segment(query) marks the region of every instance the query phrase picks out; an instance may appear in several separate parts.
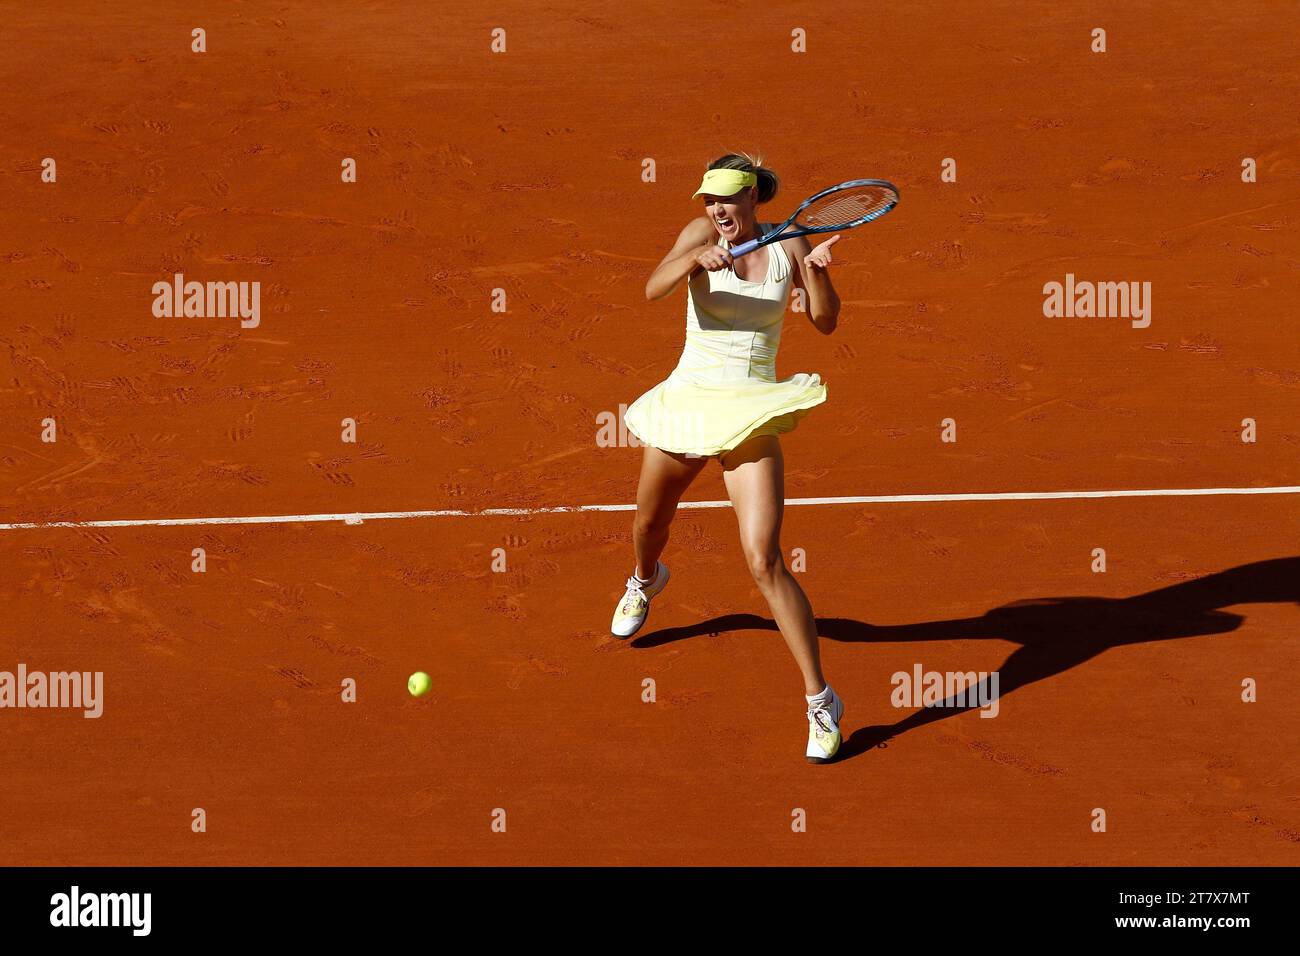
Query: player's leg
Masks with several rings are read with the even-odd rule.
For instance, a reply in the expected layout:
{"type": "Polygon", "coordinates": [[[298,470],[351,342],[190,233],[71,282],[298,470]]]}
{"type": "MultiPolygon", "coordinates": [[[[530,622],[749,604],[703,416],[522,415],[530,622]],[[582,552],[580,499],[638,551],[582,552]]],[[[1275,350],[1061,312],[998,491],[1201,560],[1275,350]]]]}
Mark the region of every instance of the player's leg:
{"type": "Polygon", "coordinates": [[[840,737],[838,723],[843,711],[842,703],[824,679],[821,667],[816,626],[811,606],[802,588],[786,568],[779,540],[784,508],[784,467],[779,439],[775,436],[753,437],[723,457],[724,480],[737,517],[741,543],[751,575],[767,601],[776,622],[803,676],[810,728],[808,759],[818,761],[829,759],[838,749],[840,737]]]}
{"type": "Polygon", "coordinates": [[[659,560],[668,539],[670,526],[679,500],[708,459],[669,452],[645,446],[637,497],[637,511],[633,526],[633,540],[637,566],[626,584],[625,594],[617,606],[611,626],[611,633],[622,638],[630,637],[640,629],[648,615],[650,600],[662,590],[669,578],[668,568],[659,560]]]}
{"type": "Polygon", "coordinates": [[[815,695],[824,689],[825,681],[821,670],[816,629],[811,606],[802,589],[785,566],[779,543],[784,503],[783,459],[778,437],[760,436],[749,440],[722,458],[724,481],[736,514],[742,547],[751,575],[765,598],[803,676],[806,694],[815,695]]]}
{"type": "Polygon", "coordinates": [[[682,455],[647,446],[644,452],[637,493],[637,510],[633,525],[633,540],[637,563],[635,574],[646,580],[655,573],[656,565],[667,543],[671,524],[681,497],[707,462],[707,458],[682,455]]]}

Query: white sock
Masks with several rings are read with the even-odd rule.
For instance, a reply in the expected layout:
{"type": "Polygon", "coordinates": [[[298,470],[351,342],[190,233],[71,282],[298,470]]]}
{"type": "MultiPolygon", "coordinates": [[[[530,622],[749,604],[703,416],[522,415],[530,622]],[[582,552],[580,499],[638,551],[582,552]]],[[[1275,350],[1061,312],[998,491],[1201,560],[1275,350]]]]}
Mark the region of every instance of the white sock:
{"type": "MultiPolygon", "coordinates": [[[[652,583],[655,577],[647,578],[643,578],[636,574],[634,569],[634,577],[643,584],[647,584],[652,583]]],[[[657,572],[657,565],[656,567],[656,574],[657,572]]]]}
{"type": "Polygon", "coordinates": [[[832,699],[834,692],[828,683],[825,688],[815,696],[804,695],[809,706],[815,702],[828,702],[832,699]]]}

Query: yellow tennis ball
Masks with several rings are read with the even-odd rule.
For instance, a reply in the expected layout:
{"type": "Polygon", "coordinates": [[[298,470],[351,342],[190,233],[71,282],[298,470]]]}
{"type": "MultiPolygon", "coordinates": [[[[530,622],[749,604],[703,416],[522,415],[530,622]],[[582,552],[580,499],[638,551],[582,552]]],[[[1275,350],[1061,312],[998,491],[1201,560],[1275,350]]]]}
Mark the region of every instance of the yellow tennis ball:
{"type": "Polygon", "coordinates": [[[411,675],[408,680],[408,690],[412,696],[419,697],[426,693],[431,688],[431,680],[428,674],[424,672],[416,672],[411,675]]]}

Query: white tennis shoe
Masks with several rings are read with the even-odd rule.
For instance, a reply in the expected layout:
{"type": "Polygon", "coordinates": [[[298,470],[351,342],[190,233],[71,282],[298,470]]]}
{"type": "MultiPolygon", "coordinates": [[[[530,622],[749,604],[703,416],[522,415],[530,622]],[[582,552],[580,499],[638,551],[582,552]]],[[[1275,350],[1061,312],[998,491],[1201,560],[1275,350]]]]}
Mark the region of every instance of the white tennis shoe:
{"type": "Polygon", "coordinates": [[[841,735],[839,724],[844,712],[843,702],[828,684],[830,693],[827,699],[816,699],[808,705],[809,732],[806,753],[807,761],[815,763],[827,763],[835,756],[841,744],[841,735]]]}
{"type": "Polygon", "coordinates": [[[641,581],[634,575],[627,580],[625,594],[616,609],[611,626],[611,633],[615,636],[624,639],[631,637],[641,628],[647,618],[651,599],[663,590],[668,582],[670,575],[667,566],[658,561],[653,579],[647,583],[641,581]]]}

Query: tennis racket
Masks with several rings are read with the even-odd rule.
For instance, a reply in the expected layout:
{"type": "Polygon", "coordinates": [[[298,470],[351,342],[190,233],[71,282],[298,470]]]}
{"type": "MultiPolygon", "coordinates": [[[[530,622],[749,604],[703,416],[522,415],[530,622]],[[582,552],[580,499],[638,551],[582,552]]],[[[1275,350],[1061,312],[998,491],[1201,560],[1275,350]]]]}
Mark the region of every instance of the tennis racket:
{"type": "Polygon", "coordinates": [[[761,237],[747,241],[728,250],[733,260],[779,239],[851,229],[880,218],[896,206],[900,198],[898,190],[893,184],[881,180],[861,179],[845,182],[822,191],[805,200],[786,221],[761,237]],[[790,231],[786,231],[792,224],[796,227],[790,231]]]}

